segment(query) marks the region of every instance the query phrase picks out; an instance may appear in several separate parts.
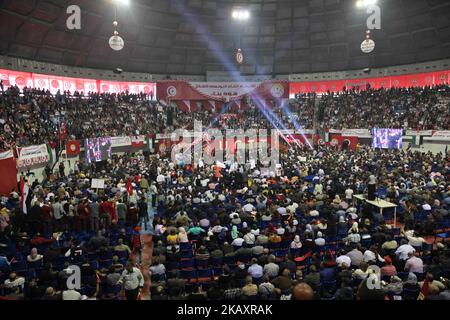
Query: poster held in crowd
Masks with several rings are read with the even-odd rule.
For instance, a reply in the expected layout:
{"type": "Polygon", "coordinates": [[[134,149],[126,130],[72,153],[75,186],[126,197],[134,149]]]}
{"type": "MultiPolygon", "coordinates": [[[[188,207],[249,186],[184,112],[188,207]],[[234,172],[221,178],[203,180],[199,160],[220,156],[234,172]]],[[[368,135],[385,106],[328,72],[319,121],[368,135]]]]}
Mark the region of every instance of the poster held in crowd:
{"type": "Polygon", "coordinates": [[[91,184],[91,188],[96,189],[104,189],[105,187],[105,179],[92,179],[91,184]]]}

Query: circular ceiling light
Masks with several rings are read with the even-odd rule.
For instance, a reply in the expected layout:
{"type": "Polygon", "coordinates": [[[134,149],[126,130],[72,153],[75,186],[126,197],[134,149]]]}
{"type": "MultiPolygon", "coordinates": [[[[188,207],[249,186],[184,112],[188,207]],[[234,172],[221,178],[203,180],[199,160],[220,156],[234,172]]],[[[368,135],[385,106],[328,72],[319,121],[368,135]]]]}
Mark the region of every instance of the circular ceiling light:
{"type": "Polygon", "coordinates": [[[373,52],[375,48],[375,42],[371,39],[365,39],[361,44],[361,50],[362,52],[367,54],[373,52]]]}
{"type": "Polygon", "coordinates": [[[238,8],[234,9],[233,10],[231,15],[234,20],[242,21],[247,20],[250,18],[250,14],[249,10],[245,9],[238,8]]]}
{"type": "Polygon", "coordinates": [[[118,35],[113,35],[109,40],[109,44],[112,50],[119,51],[123,49],[124,45],[124,40],[118,35]]]}

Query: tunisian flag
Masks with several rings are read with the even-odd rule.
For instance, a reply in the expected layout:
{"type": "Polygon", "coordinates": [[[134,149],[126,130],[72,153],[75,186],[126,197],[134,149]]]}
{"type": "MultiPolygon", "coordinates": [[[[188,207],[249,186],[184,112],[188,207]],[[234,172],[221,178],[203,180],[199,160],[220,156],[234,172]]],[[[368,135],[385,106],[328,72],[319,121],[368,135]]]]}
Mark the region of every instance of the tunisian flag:
{"type": "Polygon", "coordinates": [[[66,144],[66,154],[69,156],[71,156],[80,154],[80,149],[81,145],[79,140],[68,140],[66,144]]]}
{"type": "Polygon", "coordinates": [[[429,281],[427,277],[424,282],[420,293],[417,299],[418,300],[425,300],[427,297],[429,293],[429,281]]]}
{"type": "Polygon", "coordinates": [[[16,160],[12,151],[11,150],[4,152],[0,153],[0,195],[10,196],[9,195],[14,188],[17,192],[17,175],[16,160]]]}
{"type": "Polygon", "coordinates": [[[139,148],[143,147],[145,145],[146,139],[145,135],[140,135],[136,136],[132,136],[131,139],[132,143],[132,147],[139,148]]]}

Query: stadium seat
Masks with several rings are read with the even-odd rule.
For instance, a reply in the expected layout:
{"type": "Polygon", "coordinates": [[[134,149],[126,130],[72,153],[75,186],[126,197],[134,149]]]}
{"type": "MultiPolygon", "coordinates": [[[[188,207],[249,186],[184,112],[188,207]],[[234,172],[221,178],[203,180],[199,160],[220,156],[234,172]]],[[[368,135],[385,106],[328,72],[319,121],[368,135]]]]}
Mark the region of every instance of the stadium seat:
{"type": "MultiPolygon", "coordinates": [[[[117,257],[120,259],[128,259],[128,252],[124,250],[125,251],[114,251],[113,255],[119,256],[117,257]]],[[[112,259],[112,256],[111,257],[112,259]]]]}
{"type": "Polygon", "coordinates": [[[418,295],[419,296],[420,291],[418,288],[417,290],[403,289],[402,294],[402,299],[405,300],[417,300],[418,295]]]}
{"type": "Polygon", "coordinates": [[[179,244],[180,247],[180,251],[191,251],[192,253],[192,247],[190,243],[188,242],[184,242],[179,244]]]}
{"type": "Polygon", "coordinates": [[[42,267],[42,260],[40,260],[38,261],[28,262],[28,268],[33,269],[38,269],[42,267]]]}
{"type": "Polygon", "coordinates": [[[192,259],[182,259],[180,262],[181,269],[185,269],[194,268],[194,260],[192,259]]]}
{"type": "Polygon", "coordinates": [[[197,281],[201,282],[205,282],[210,281],[213,274],[213,273],[212,269],[208,268],[204,269],[197,269],[197,275],[199,280],[197,281]]]}
{"type": "Polygon", "coordinates": [[[215,277],[219,277],[219,276],[223,275],[223,268],[221,267],[214,267],[213,269],[213,273],[215,277]]]}
{"type": "Polygon", "coordinates": [[[25,260],[19,260],[21,261],[12,262],[10,266],[12,271],[25,270],[29,269],[28,268],[27,264],[25,260]]]}
{"type": "Polygon", "coordinates": [[[229,265],[234,264],[236,263],[236,259],[235,256],[224,256],[223,259],[223,263],[229,265]]]}
{"type": "Polygon", "coordinates": [[[187,250],[189,251],[183,251],[179,252],[181,253],[181,258],[184,259],[191,259],[193,258],[193,254],[191,250],[187,250]]]}
{"type": "Polygon", "coordinates": [[[205,259],[195,259],[195,266],[198,268],[207,268],[209,264],[209,260],[205,259]]]}
{"type": "Polygon", "coordinates": [[[192,269],[188,270],[186,270],[182,269],[180,272],[182,278],[190,281],[191,282],[196,282],[197,280],[197,270],[192,269]]]}
{"type": "Polygon", "coordinates": [[[104,268],[108,269],[111,268],[112,264],[112,260],[100,260],[98,261],[99,267],[100,268],[104,268]]]}
{"type": "Polygon", "coordinates": [[[212,257],[211,260],[211,264],[214,266],[222,266],[223,264],[223,257],[215,257],[217,258],[212,257]]]}

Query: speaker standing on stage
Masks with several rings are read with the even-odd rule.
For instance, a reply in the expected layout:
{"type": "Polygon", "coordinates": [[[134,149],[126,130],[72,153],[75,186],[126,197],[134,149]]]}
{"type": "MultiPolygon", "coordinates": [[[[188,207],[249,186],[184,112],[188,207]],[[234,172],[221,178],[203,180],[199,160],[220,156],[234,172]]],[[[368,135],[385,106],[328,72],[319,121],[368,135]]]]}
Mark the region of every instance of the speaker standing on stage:
{"type": "Polygon", "coordinates": [[[368,188],[368,200],[372,201],[375,200],[375,195],[377,179],[376,178],[374,175],[370,175],[369,177],[368,188]]]}

